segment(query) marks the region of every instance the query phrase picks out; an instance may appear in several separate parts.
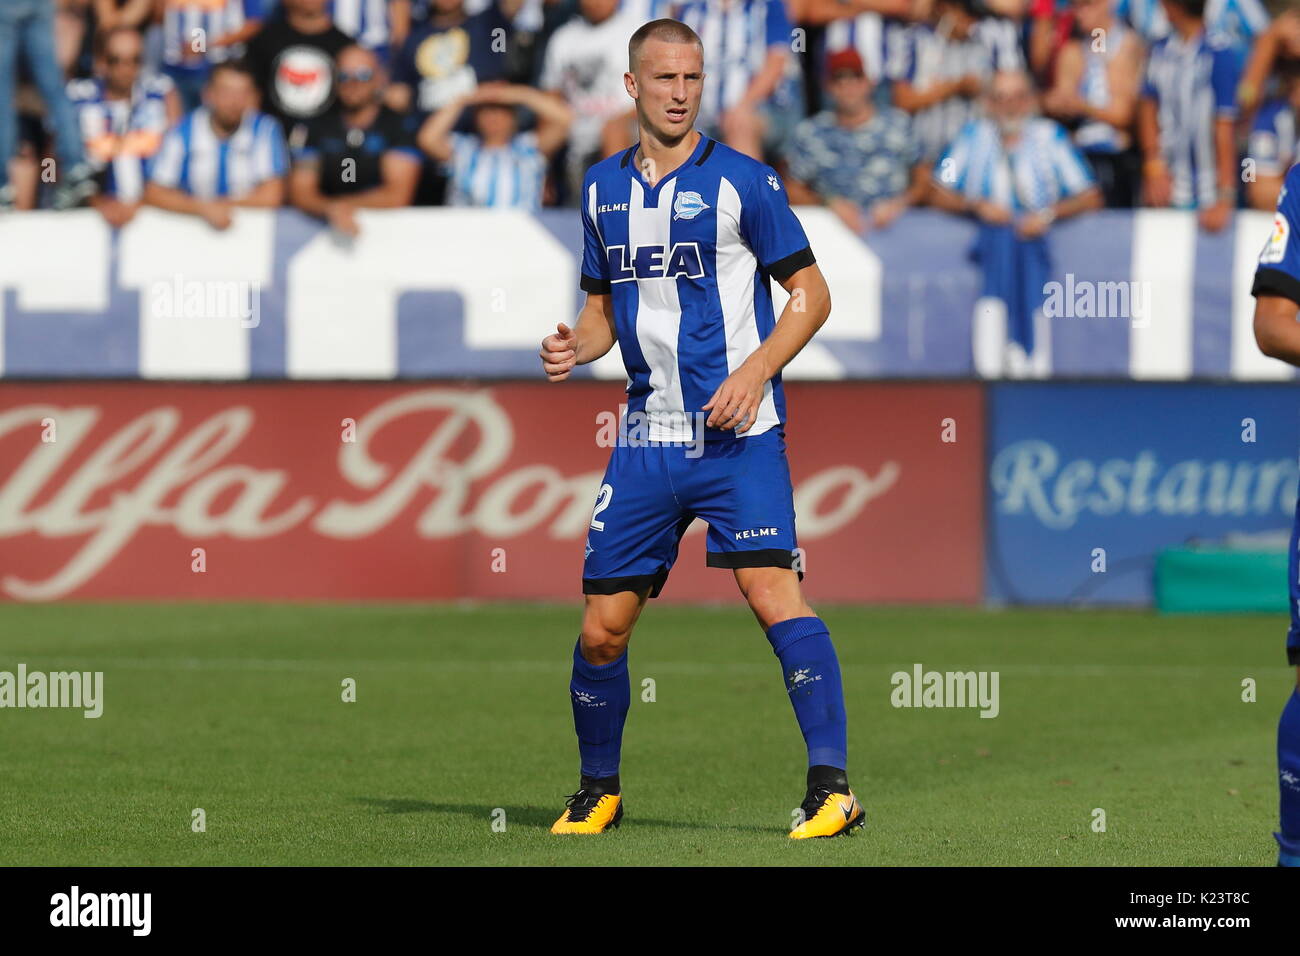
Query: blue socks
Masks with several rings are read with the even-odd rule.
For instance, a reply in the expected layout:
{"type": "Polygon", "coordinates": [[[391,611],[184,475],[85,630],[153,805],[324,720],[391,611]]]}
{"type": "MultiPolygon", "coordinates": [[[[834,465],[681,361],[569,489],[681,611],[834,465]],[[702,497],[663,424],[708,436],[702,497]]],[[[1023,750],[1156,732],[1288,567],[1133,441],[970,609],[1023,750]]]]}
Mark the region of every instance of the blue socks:
{"type": "Polygon", "coordinates": [[[788,693],[807,746],[809,766],[825,766],[847,770],[847,720],[838,659],[825,624],[819,617],[803,617],[780,622],[767,630],[767,636],[781,664],[788,693]]]}
{"type": "Polygon", "coordinates": [[[1280,795],[1280,833],[1274,833],[1279,845],[1279,866],[1300,866],[1300,690],[1294,690],[1291,695],[1282,713],[1279,724],[1277,745],[1280,795]]]}
{"type": "Polygon", "coordinates": [[[578,735],[582,777],[603,778],[618,775],[623,730],[630,704],[631,692],[626,650],[618,659],[603,665],[592,665],[582,657],[580,640],[575,647],[572,676],[570,687],[575,729],[578,735]]]}

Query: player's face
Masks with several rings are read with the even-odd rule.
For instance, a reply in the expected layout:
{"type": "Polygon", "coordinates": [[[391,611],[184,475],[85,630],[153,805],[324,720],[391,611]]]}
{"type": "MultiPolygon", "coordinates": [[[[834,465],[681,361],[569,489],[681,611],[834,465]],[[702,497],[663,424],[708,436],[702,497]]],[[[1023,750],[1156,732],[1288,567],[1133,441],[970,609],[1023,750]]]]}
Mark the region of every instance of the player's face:
{"type": "Polygon", "coordinates": [[[704,79],[702,50],[694,43],[672,43],[651,38],[642,45],[635,73],[625,73],[625,86],[636,102],[640,125],[664,143],[678,142],[692,130],[699,111],[704,79]]]}

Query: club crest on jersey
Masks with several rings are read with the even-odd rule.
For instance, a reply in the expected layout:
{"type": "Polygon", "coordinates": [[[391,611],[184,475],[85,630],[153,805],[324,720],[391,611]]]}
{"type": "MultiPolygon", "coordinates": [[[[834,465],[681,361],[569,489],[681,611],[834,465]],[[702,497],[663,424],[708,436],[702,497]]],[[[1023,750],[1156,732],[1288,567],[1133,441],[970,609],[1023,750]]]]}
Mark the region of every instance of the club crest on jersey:
{"type": "Polygon", "coordinates": [[[611,283],[650,279],[702,278],[704,273],[698,242],[681,242],[666,248],[663,244],[647,244],[632,247],[630,254],[627,246],[611,246],[606,249],[611,283]]]}
{"type": "Polygon", "coordinates": [[[710,207],[704,201],[699,193],[694,191],[687,191],[676,194],[673,205],[674,219],[692,220],[710,207]]]}

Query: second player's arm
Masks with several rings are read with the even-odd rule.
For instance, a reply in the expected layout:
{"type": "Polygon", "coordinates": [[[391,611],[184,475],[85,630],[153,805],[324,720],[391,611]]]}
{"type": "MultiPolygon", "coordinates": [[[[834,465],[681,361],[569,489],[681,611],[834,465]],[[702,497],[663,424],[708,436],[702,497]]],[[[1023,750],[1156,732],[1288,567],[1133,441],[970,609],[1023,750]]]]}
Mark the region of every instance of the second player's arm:
{"type": "Polygon", "coordinates": [[[756,418],[766,383],[783,369],[807,344],[829,317],[831,305],[829,289],[818,266],[813,262],[779,282],[791,296],[772,332],[737,370],[731,373],[703,408],[709,412],[707,426],[745,431],[756,418]]]}
{"type": "Polygon", "coordinates": [[[1254,334],[1259,348],[1266,355],[1300,367],[1300,321],[1297,321],[1300,308],[1294,300],[1278,295],[1260,295],[1257,299],[1254,321],[1254,334]]]}

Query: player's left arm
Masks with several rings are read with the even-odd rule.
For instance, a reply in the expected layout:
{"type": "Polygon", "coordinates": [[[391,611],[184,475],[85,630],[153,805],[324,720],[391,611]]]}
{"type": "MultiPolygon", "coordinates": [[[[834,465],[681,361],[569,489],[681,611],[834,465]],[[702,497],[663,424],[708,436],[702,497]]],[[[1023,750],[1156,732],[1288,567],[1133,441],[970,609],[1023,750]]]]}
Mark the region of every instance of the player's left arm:
{"type": "Polygon", "coordinates": [[[824,323],[830,312],[830,292],[814,257],[803,227],[791,208],[779,176],[771,167],[762,165],[750,181],[742,199],[738,231],[762,267],[761,282],[770,274],[791,295],[774,328],[756,350],[724,380],[702,409],[709,413],[706,426],[743,433],[754,424],[767,382],[795,357],[824,323]]]}
{"type": "Polygon", "coordinates": [[[829,317],[831,305],[829,289],[819,266],[815,262],[778,281],[791,296],[772,332],[737,370],[729,375],[702,409],[710,413],[706,423],[710,427],[744,432],[754,424],[766,383],[783,369],[807,344],[829,317]]]}

